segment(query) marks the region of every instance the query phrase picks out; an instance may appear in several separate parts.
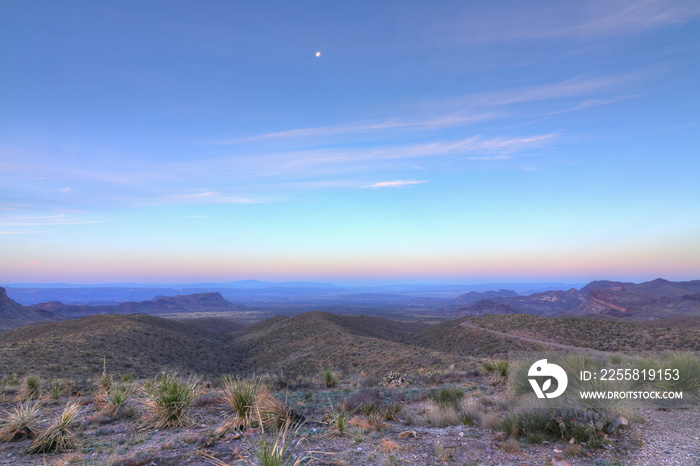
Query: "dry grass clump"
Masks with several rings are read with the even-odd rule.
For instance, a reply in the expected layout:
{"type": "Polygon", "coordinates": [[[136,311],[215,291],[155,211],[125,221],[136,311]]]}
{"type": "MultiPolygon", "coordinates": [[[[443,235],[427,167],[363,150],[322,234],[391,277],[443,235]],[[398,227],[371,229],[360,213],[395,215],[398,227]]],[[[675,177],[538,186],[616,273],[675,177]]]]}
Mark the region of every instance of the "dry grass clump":
{"type": "Polygon", "coordinates": [[[133,387],[117,386],[111,392],[99,400],[98,407],[103,413],[109,416],[117,416],[122,409],[133,394],[134,390],[133,387]]]}
{"type": "Polygon", "coordinates": [[[25,401],[34,400],[39,398],[41,394],[41,379],[37,376],[27,376],[23,381],[22,385],[18,393],[17,397],[18,401],[25,401]]]}
{"type": "Polygon", "coordinates": [[[145,398],[143,402],[144,414],[143,427],[160,429],[164,428],[186,426],[191,424],[189,412],[200,386],[200,378],[192,377],[186,380],[181,380],[174,374],[162,374],[158,377],[144,384],[145,398]]]}
{"type": "Polygon", "coordinates": [[[324,422],[330,426],[330,429],[321,437],[328,438],[341,437],[347,434],[351,413],[343,409],[337,411],[331,404],[330,410],[324,417],[324,422]]]}
{"type": "Polygon", "coordinates": [[[80,411],[80,406],[76,403],[70,403],[64,410],[46,430],[36,437],[27,449],[27,453],[42,453],[67,451],[78,447],[80,442],[73,432],[69,429],[77,422],[80,411]]]}
{"type": "Polygon", "coordinates": [[[235,430],[244,430],[252,425],[260,397],[267,397],[268,392],[261,378],[259,377],[241,378],[228,375],[223,378],[222,386],[221,403],[231,409],[235,416],[227,421],[224,425],[216,430],[215,435],[222,435],[235,430]]]}
{"type": "Polygon", "coordinates": [[[35,426],[40,405],[37,401],[33,403],[21,403],[15,407],[13,411],[7,415],[0,427],[0,442],[7,442],[32,437],[36,431],[35,426]]]}

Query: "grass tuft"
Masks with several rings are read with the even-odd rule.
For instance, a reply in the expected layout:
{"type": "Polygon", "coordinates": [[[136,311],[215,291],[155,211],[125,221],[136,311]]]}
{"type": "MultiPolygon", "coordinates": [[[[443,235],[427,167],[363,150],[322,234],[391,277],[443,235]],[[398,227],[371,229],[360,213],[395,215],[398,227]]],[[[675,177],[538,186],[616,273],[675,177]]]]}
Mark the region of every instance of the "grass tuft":
{"type": "Polygon", "coordinates": [[[33,403],[20,403],[6,418],[0,427],[0,442],[7,442],[32,437],[36,431],[35,426],[40,405],[37,401],[33,403]]]}
{"type": "Polygon", "coordinates": [[[192,421],[189,417],[189,412],[200,385],[200,379],[196,377],[181,381],[175,374],[161,374],[160,376],[144,385],[145,397],[143,404],[145,412],[143,426],[149,428],[154,428],[158,429],[172,427],[177,427],[190,425],[192,421]]]}
{"type": "Polygon", "coordinates": [[[18,401],[25,401],[34,400],[39,398],[41,394],[41,379],[37,376],[27,376],[23,381],[23,383],[18,393],[18,401]]]}
{"type": "Polygon", "coordinates": [[[46,430],[37,436],[27,449],[27,453],[38,453],[61,452],[76,449],[79,445],[79,441],[71,429],[77,421],[80,410],[80,406],[76,403],[70,403],[64,410],[46,430]]]}

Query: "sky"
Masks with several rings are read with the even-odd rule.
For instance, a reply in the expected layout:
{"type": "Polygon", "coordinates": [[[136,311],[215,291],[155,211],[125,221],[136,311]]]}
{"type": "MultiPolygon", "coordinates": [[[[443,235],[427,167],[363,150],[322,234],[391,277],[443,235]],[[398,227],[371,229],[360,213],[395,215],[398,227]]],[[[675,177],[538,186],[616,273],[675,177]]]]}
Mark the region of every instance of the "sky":
{"type": "Polygon", "coordinates": [[[0,283],[186,283],[251,279],[275,281],[302,280],[347,283],[542,281],[700,279],[700,3],[694,0],[482,1],[261,2],[149,0],[91,1],[3,0],[0,11],[0,283]]]}

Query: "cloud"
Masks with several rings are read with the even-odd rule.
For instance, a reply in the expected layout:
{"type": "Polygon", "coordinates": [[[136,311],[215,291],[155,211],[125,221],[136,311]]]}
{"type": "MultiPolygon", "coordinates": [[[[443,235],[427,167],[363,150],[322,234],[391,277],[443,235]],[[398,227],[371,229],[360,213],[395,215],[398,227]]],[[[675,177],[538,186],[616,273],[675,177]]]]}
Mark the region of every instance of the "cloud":
{"type": "Polygon", "coordinates": [[[31,217],[18,217],[0,218],[0,225],[12,227],[39,226],[54,226],[77,225],[118,222],[118,220],[74,218],[61,215],[31,217]]]}
{"type": "Polygon", "coordinates": [[[210,143],[216,145],[230,145],[256,141],[275,140],[308,139],[316,139],[328,136],[347,135],[366,133],[376,133],[389,130],[398,130],[434,129],[458,126],[494,119],[503,116],[498,112],[493,111],[478,113],[456,112],[427,119],[407,120],[399,118],[392,118],[382,122],[362,124],[343,124],[332,126],[302,128],[261,134],[237,139],[211,141],[210,143]]]}
{"type": "Polygon", "coordinates": [[[428,180],[397,180],[395,181],[387,181],[374,183],[370,185],[363,186],[363,188],[385,188],[389,187],[392,188],[413,185],[421,184],[429,182],[428,180]]]}
{"type": "Polygon", "coordinates": [[[469,160],[478,161],[502,160],[511,159],[512,157],[508,155],[494,155],[492,156],[473,156],[468,158],[469,160]]]}

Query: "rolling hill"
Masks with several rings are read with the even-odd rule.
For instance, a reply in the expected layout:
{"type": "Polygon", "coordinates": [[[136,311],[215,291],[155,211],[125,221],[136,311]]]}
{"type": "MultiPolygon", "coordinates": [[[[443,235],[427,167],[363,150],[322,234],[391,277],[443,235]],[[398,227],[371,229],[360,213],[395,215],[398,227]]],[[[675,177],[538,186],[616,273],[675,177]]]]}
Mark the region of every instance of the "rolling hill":
{"type": "Polygon", "coordinates": [[[103,357],[110,372],[116,374],[130,374],[138,377],[154,375],[163,370],[172,370],[180,373],[219,374],[236,371],[240,368],[241,360],[238,354],[229,351],[229,338],[203,329],[198,326],[147,315],[98,315],[63,322],[34,324],[0,333],[0,373],[40,374],[52,377],[90,377],[98,375],[103,371],[103,357]]]}

